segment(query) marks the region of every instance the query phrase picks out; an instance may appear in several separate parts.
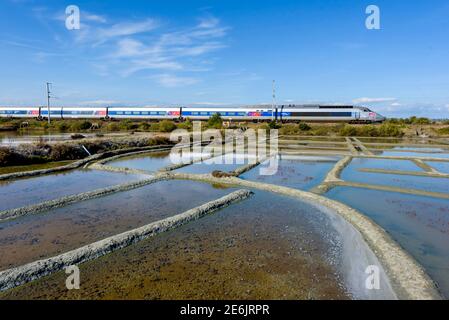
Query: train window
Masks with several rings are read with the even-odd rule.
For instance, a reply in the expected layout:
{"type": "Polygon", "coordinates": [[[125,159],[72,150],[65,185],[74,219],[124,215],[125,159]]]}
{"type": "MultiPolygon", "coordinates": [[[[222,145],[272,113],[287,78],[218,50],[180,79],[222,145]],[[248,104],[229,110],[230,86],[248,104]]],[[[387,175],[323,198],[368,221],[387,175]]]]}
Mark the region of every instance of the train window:
{"type": "Polygon", "coordinates": [[[346,117],[351,117],[352,113],[350,112],[293,112],[292,111],[291,116],[304,117],[346,117]]]}

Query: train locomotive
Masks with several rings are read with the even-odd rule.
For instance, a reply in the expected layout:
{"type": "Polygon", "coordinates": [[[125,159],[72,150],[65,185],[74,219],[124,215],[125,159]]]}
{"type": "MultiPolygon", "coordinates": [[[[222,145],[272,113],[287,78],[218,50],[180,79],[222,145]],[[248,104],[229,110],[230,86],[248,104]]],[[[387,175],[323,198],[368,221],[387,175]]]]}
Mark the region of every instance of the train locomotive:
{"type": "MultiPolygon", "coordinates": [[[[385,117],[366,107],[346,105],[339,106],[333,105],[287,105],[289,106],[264,107],[228,108],[210,108],[170,107],[166,108],[158,107],[50,107],[50,119],[104,119],[157,120],[183,120],[188,118],[192,120],[206,120],[218,113],[225,121],[269,121],[274,120],[282,122],[292,122],[305,121],[316,122],[320,121],[325,122],[372,123],[385,121],[385,117]]],[[[25,118],[48,119],[48,109],[44,107],[0,107],[0,118],[25,118]]]]}

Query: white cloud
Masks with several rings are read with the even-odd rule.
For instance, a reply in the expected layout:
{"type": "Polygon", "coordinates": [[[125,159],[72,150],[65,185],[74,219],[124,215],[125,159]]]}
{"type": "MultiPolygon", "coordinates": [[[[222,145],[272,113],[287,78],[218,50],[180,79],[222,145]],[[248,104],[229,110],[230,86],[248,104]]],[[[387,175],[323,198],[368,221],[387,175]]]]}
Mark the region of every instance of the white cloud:
{"type": "Polygon", "coordinates": [[[199,28],[205,28],[207,29],[214,28],[219,24],[219,20],[217,18],[213,17],[206,17],[208,18],[203,18],[199,19],[200,21],[198,25],[199,28]]]}
{"type": "MultiPolygon", "coordinates": [[[[115,42],[124,37],[147,33],[155,30],[158,26],[157,22],[152,19],[147,19],[140,21],[127,21],[111,24],[105,27],[106,21],[105,19],[101,27],[97,25],[86,23],[85,19],[81,19],[80,29],[73,33],[75,36],[75,41],[81,45],[86,45],[94,48],[109,42],[115,42]]],[[[97,19],[96,21],[101,20],[100,16],[96,17],[97,16],[91,13],[90,18],[97,19]]]]}
{"type": "Polygon", "coordinates": [[[192,103],[192,105],[205,106],[223,106],[230,105],[230,103],[220,102],[209,102],[205,101],[207,102],[196,102],[192,103]]]}
{"type": "MultiPolygon", "coordinates": [[[[208,71],[210,68],[211,61],[203,57],[227,46],[218,39],[226,34],[225,28],[219,26],[219,20],[216,18],[210,18],[201,22],[196,27],[175,31],[151,35],[152,41],[147,40],[147,37],[134,37],[133,35],[123,36],[118,39],[115,45],[115,49],[106,58],[105,63],[113,64],[114,68],[121,67],[119,73],[123,76],[129,76],[137,72],[152,70],[177,71],[182,70],[194,72],[208,71]]],[[[137,27],[132,30],[136,31],[137,27]]]]}
{"type": "Polygon", "coordinates": [[[84,101],[80,102],[80,105],[86,106],[91,105],[109,105],[121,103],[119,101],[109,100],[92,100],[90,101],[84,101]]]}
{"type": "Polygon", "coordinates": [[[378,103],[393,102],[397,100],[397,98],[377,98],[361,97],[363,98],[358,98],[353,100],[354,105],[355,104],[366,103],[378,103]]]}
{"type": "Polygon", "coordinates": [[[169,74],[161,74],[154,76],[154,77],[159,84],[165,87],[178,87],[191,85],[197,83],[198,81],[197,79],[190,77],[180,77],[175,75],[169,74]]]}
{"type": "Polygon", "coordinates": [[[147,19],[143,21],[133,22],[127,22],[119,23],[115,24],[108,28],[100,28],[97,32],[97,37],[101,40],[107,41],[108,39],[116,37],[133,35],[141,33],[145,33],[153,30],[157,27],[157,23],[152,19],[147,19]]]}
{"type": "Polygon", "coordinates": [[[99,23],[107,23],[107,20],[105,16],[94,14],[92,14],[88,12],[81,11],[80,16],[80,20],[86,19],[86,20],[99,23]]]}
{"type": "Polygon", "coordinates": [[[133,57],[142,55],[146,53],[145,51],[147,50],[143,44],[139,41],[130,38],[126,38],[121,40],[117,43],[118,48],[115,54],[115,58],[133,57]]]}

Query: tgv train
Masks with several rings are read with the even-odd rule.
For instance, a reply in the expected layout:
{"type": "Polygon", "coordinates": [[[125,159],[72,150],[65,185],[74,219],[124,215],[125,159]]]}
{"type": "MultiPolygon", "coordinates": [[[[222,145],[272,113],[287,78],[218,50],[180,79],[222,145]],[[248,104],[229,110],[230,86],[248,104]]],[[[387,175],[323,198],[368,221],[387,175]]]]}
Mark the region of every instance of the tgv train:
{"type": "MultiPolygon", "coordinates": [[[[276,106],[275,108],[259,107],[237,108],[199,108],[179,107],[167,108],[145,107],[91,107],[87,108],[81,107],[51,107],[49,116],[53,119],[113,119],[160,120],[165,119],[176,120],[180,120],[188,118],[192,120],[207,120],[213,115],[219,113],[224,120],[259,121],[268,121],[272,120],[283,121],[315,121],[338,122],[359,122],[366,123],[381,122],[385,120],[384,117],[366,107],[354,106],[308,105],[291,105],[287,106],[276,106]]],[[[45,107],[20,107],[16,108],[10,107],[0,107],[0,117],[48,119],[48,109],[45,107]]]]}

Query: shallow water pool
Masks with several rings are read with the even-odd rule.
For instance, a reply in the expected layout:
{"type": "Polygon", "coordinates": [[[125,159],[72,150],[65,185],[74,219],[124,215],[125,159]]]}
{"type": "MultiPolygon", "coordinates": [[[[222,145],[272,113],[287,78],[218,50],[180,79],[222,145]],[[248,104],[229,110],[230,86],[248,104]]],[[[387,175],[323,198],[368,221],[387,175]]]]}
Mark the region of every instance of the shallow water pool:
{"type": "Polygon", "coordinates": [[[228,154],[219,156],[200,162],[195,163],[181,168],[176,170],[176,172],[195,174],[202,174],[211,173],[216,170],[220,171],[227,172],[233,171],[249,163],[255,163],[255,158],[250,156],[250,157],[244,155],[236,154],[228,154]]]}
{"type": "Polygon", "coordinates": [[[365,214],[386,230],[390,235],[418,261],[422,264],[433,279],[437,282],[445,296],[449,298],[449,200],[388,192],[345,187],[336,187],[325,194],[330,198],[343,202],[365,214]]]}
{"type": "Polygon", "coordinates": [[[73,170],[66,172],[16,180],[0,182],[0,210],[6,210],[25,206],[59,198],[65,196],[84,192],[137,180],[145,178],[143,176],[131,174],[107,172],[98,170],[73,170]]]}
{"type": "Polygon", "coordinates": [[[211,200],[218,198],[232,191],[232,189],[214,188],[209,184],[189,181],[161,181],[137,189],[116,193],[103,197],[80,202],[36,215],[25,216],[18,219],[0,223],[0,270],[56,255],[131,229],[180,213],[211,200]]]}
{"type": "Polygon", "coordinates": [[[257,191],[253,197],[186,225],[80,266],[84,284],[76,293],[65,289],[64,284],[66,275],[62,272],[6,293],[2,298],[23,298],[128,299],[346,299],[350,297],[338,272],[340,245],[339,236],[332,228],[328,219],[319,210],[297,200],[263,192],[257,191]],[[282,211],[277,207],[282,202],[282,211]]]}
{"type": "Polygon", "coordinates": [[[260,169],[262,167],[267,167],[268,163],[266,162],[241,175],[240,178],[253,181],[274,184],[294,188],[305,190],[308,190],[316,186],[322,182],[327,174],[339,159],[338,157],[316,157],[279,155],[278,158],[278,166],[274,175],[262,175],[260,169]]]}
{"type": "MultiPolygon", "coordinates": [[[[353,160],[349,166],[343,170],[341,177],[343,180],[378,185],[383,185],[392,186],[410,189],[414,189],[444,193],[449,193],[449,179],[417,176],[398,175],[392,174],[377,173],[363,172],[358,170],[362,168],[369,168],[369,164],[379,160],[364,159],[358,158],[353,160]]],[[[393,162],[395,160],[387,160],[383,163],[389,168],[395,168],[394,170],[422,171],[413,162],[401,161],[397,163],[393,162]],[[387,163],[391,161],[391,165],[387,163]]],[[[382,169],[384,168],[379,164],[379,168],[382,169]]]]}
{"type": "Polygon", "coordinates": [[[449,158],[449,153],[427,153],[415,152],[409,151],[411,152],[405,151],[404,152],[398,151],[383,151],[380,155],[387,156],[395,156],[404,157],[425,158],[449,158]]]}
{"type": "Polygon", "coordinates": [[[409,160],[397,160],[385,159],[363,158],[354,158],[345,170],[356,171],[363,168],[378,169],[388,170],[405,171],[417,171],[422,172],[424,171],[413,162],[409,160]]]}
{"type": "Polygon", "coordinates": [[[156,171],[172,164],[170,157],[170,151],[165,151],[163,152],[153,152],[145,154],[141,154],[137,155],[120,158],[116,160],[108,162],[107,165],[115,167],[121,167],[141,170],[152,171],[156,171]]]}
{"type": "Polygon", "coordinates": [[[440,162],[430,161],[426,163],[440,172],[449,174],[449,162],[440,162]]]}

